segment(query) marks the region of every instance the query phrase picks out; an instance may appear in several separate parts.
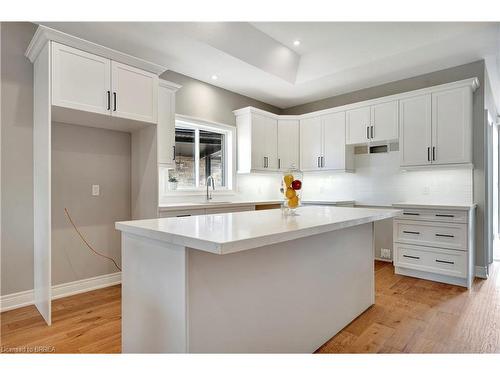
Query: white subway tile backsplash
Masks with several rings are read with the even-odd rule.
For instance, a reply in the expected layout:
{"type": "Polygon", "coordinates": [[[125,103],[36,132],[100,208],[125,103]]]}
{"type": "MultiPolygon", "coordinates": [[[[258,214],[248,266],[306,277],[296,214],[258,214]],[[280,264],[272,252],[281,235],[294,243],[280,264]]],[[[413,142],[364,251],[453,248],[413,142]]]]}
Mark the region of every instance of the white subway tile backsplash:
{"type": "MultiPolygon", "coordinates": [[[[332,172],[306,173],[304,177],[304,184],[303,199],[308,200],[355,200],[358,204],[377,205],[389,205],[395,202],[425,200],[435,202],[472,203],[472,169],[443,169],[439,168],[411,171],[402,171],[399,167],[399,151],[381,154],[363,154],[355,156],[355,173],[336,173],[332,172]]],[[[278,173],[267,175],[238,175],[238,192],[246,199],[273,199],[280,198],[279,190],[281,177],[278,173]]]]}

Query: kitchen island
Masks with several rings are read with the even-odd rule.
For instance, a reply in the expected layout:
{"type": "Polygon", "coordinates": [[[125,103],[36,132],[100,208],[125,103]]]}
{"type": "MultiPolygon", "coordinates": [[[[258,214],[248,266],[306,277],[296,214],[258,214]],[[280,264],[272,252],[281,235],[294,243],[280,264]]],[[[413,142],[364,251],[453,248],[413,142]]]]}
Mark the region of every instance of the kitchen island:
{"type": "Polygon", "coordinates": [[[299,207],[297,216],[283,216],[281,209],[133,221],[116,223],[116,228],[122,232],[122,351],[130,353],[180,352],[241,353],[260,352],[280,352],[311,353],[374,303],[374,273],[373,222],[397,216],[402,210],[353,208],[322,206],[299,207]]]}

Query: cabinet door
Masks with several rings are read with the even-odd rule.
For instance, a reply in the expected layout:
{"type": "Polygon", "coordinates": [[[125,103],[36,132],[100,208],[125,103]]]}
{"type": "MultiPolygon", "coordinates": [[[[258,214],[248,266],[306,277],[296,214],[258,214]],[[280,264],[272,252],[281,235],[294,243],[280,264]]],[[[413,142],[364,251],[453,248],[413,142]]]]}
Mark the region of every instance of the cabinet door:
{"type": "Polygon", "coordinates": [[[370,131],[370,136],[373,141],[380,141],[397,140],[399,136],[398,127],[398,101],[390,101],[392,102],[383,103],[371,106],[371,126],[373,126],[370,131]]]}
{"type": "Polygon", "coordinates": [[[117,117],[130,119],[140,121],[155,123],[157,122],[157,106],[158,84],[158,77],[154,74],[123,64],[113,61],[112,64],[112,115],[117,117]]]}
{"type": "Polygon", "coordinates": [[[158,163],[170,165],[173,165],[175,158],[175,92],[164,87],[160,86],[158,89],[158,120],[157,131],[158,153],[158,163]]]}
{"type": "Polygon", "coordinates": [[[430,164],[431,130],[431,95],[427,94],[400,100],[399,105],[400,131],[400,166],[414,166],[430,164]]]}
{"type": "Polygon", "coordinates": [[[366,143],[370,141],[369,131],[370,121],[370,107],[363,107],[357,109],[346,111],[346,144],[355,144],[366,143]]]}
{"type": "Polygon", "coordinates": [[[110,114],[110,102],[108,102],[111,88],[110,70],[111,60],[75,49],[67,46],[52,42],[52,105],[80,110],[90,112],[105,114],[110,114]]]}
{"type": "Polygon", "coordinates": [[[346,169],[346,158],[345,129],[345,112],[340,112],[322,117],[323,129],[323,140],[324,144],[323,159],[322,169],[338,170],[342,170],[346,169]]]}
{"type": "Polygon", "coordinates": [[[458,88],[460,89],[449,90],[432,94],[432,135],[433,157],[433,164],[441,164],[472,163],[472,94],[470,88],[458,88]]]}
{"type": "Polygon", "coordinates": [[[300,120],[300,168],[304,171],[320,170],[320,165],[319,159],[322,155],[322,124],[320,116],[313,118],[309,118],[300,120]]]}
{"type": "Polygon", "coordinates": [[[252,138],[252,170],[277,170],[278,161],[277,148],[277,120],[257,114],[252,113],[251,116],[252,138]]]}
{"type": "Polygon", "coordinates": [[[299,165],[299,120],[278,120],[278,168],[282,170],[289,168],[293,163],[298,169],[299,165]]]}

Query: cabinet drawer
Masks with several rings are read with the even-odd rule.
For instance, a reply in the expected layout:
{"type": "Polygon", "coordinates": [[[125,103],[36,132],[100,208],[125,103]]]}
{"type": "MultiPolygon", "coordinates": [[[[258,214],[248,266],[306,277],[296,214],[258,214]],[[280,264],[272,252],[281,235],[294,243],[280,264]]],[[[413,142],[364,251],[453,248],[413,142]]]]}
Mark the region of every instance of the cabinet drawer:
{"type": "Polygon", "coordinates": [[[398,218],[403,219],[414,220],[437,221],[447,222],[454,223],[467,223],[468,219],[468,211],[444,210],[420,209],[403,208],[403,214],[398,218]]]}
{"type": "Polygon", "coordinates": [[[463,250],[467,250],[467,224],[415,221],[396,219],[394,222],[394,241],[398,242],[435,247],[439,247],[451,249],[463,250]]]}
{"type": "Polygon", "coordinates": [[[396,267],[401,267],[440,274],[444,275],[464,278],[467,274],[467,253],[462,251],[434,248],[396,243],[394,243],[394,262],[396,267]]]}

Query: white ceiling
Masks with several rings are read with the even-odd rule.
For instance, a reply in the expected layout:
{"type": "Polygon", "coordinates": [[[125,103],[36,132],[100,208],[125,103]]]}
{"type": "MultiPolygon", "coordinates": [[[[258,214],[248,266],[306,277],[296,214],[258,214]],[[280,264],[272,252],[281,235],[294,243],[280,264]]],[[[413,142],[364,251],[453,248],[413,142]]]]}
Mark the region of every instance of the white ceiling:
{"type": "MultiPolygon", "coordinates": [[[[45,25],[117,50],[146,59],[175,71],[247,96],[284,108],[355,90],[454,66],[485,58],[493,84],[500,83],[498,64],[500,60],[500,23],[422,23],[256,22],[181,23],[177,22],[145,23],[82,22],[66,23],[49,22],[45,25]],[[298,39],[302,43],[294,47],[293,41],[298,39]],[[218,75],[217,81],[211,79],[212,75],[218,75]]],[[[497,100],[500,109],[500,96],[497,100]]]]}

